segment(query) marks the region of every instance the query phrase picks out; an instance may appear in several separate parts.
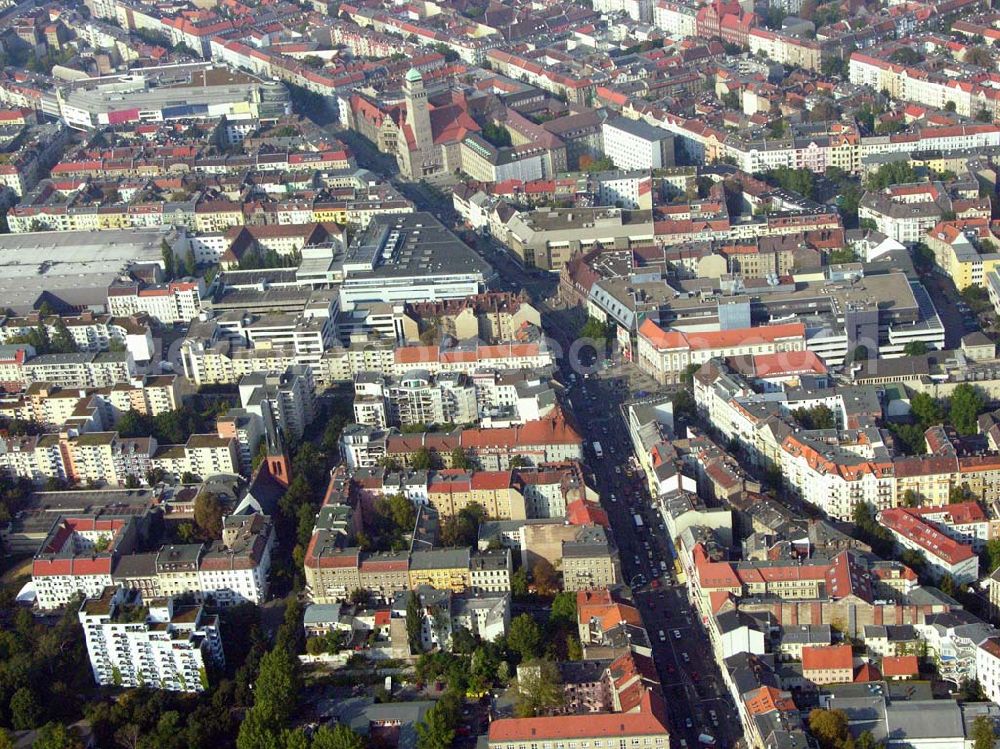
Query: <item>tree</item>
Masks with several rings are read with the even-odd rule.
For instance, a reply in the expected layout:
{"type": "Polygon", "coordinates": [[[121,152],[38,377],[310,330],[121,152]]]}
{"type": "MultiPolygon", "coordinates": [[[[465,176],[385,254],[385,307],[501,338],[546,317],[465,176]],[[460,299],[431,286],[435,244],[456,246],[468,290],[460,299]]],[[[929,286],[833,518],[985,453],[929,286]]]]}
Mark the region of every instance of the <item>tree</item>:
{"type": "Polygon", "coordinates": [[[442,702],[437,702],[425,715],[423,721],[416,723],[417,743],[418,749],[450,749],[455,738],[454,719],[442,702]]]}
{"type": "Polygon", "coordinates": [[[847,77],[849,68],[848,64],[842,57],[827,57],[821,61],[821,72],[824,76],[831,77],[847,77]]]}
{"type": "Polygon", "coordinates": [[[1000,567],[1000,539],[994,539],[987,542],[985,549],[985,554],[988,561],[987,566],[989,570],[986,571],[991,572],[1000,567]]]}
{"type": "Polygon", "coordinates": [[[83,745],[79,738],[67,727],[59,723],[49,722],[40,728],[31,749],[82,749],[83,745]]]}
{"type": "Polygon", "coordinates": [[[273,726],[280,727],[288,723],[296,708],[300,686],[299,662],[297,657],[280,643],[261,658],[257,681],[255,685],[255,703],[251,712],[259,713],[273,726]]]}
{"type": "Polygon", "coordinates": [[[949,504],[957,504],[967,502],[974,499],[967,483],[962,483],[964,484],[953,486],[949,491],[949,504]]]}
{"type": "Polygon", "coordinates": [[[993,66],[992,54],[984,47],[980,46],[976,46],[968,48],[964,56],[964,62],[981,67],[992,68],[993,66]]]}
{"type": "Polygon", "coordinates": [[[961,435],[968,436],[976,433],[978,416],[983,412],[986,406],[986,402],[980,390],[976,387],[967,383],[962,383],[957,386],[952,393],[949,408],[949,418],[952,424],[961,435]]]}
{"type": "Polygon", "coordinates": [[[779,139],[786,137],[788,129],[785,120],[780,117],[770,123],[768,127],[769,133],[772,138],[779,139]]]}
{"type": "Polygon", "coordinates": [[[539,660],[520,666],[515,701],[515,715],[520,718],[532,717],[544,714],[564,705],[564,695],[558,669],[555,664],[547,660],[539,660]]]}
{"type": "Polygon", "coordinates": [[[941,404],[938,400],[926,393],[922,392],[918,392],[913,395],[910,400],[911,412],[916,419],[923,430],[935,425],[941,424],[944,419],[944,410],[941,404]]]}
{"type": "Polygon", "coordinates": [[[250,709],[240,724],[236,742],[237,749],[284,749],[279,730],[265,715],[255,709],[250,709]]]}
{"type": "Polygon", "coordinates": [[[164,275],[167,280],[171,280],[175,277],[176,271],[176,256],[172,248],[166,240],[161,240],[161,256],[164,268],[164,275]]]}
{"type": "Polygon", "coordinates": [[[810,731],[819,743],[822,749],[839,749],[848,736],[848,716],[843,710],[829,710],[817,708],[809,713],[808,722],[810,731]]]}
{"type": "Polygon", "coordinates": [[[410,591],[407,602],[406,613],[406,626],[408,642],[411,653],[418,653],[423,652],[423,627],[424,613],[420,605],[416,592],[410,591]]]}
{"type": "Polygon", "coordinates": [[[921,341],[909,341],[904,347],[904,353],[908,356],[922,356],[926,354],[928,350],[925,342],[921,341]]]}
{"type": "Polygon", "coordinates": [[[530,660],[538,655],[541,642],[541,632],[538,625],[530,614],[525,613],[518,616],[511,623],[507,641],[509,648],[520,655],[523,660],[530,660]]]}
{"type": "Polygon", "coordinates": [[[913,48],[904,46],[899,48],[889,55],[889,61],[905,65],[914,65],[918,64],[924,60],[924,56],[913,48]]]}
{"type": "Polygon", "coordinates": [[[33,692],[27,687],[20,687],[11,697],[9,705],[12,725],[15,730],[28,730],[36,728],[39,724],[42,716],[42,710],[33,692]]]}
{"type": "Polygon", "coordinates": [[[475,651],[478,644],[477,638],[467,627],[459,626],[452,632],[451,639],[451,650],[456,653],[466,654],[470,655],[475,651]]]}
{"type": "Polygon", "coordinates": [[[365,740],[347,725],[339,723],[332,727],[322,726],[313,733],[311,749],[365,749],[365,740]]]}
{"type": "Polygon", "coordinates": [[[217,495],[213,492],[201,491],[196,498],[194,506],[194,516],[195,522],[207,539],[218,539],[222,537],[223,519],[223,507],[217,495]]]}
{"type": "Polygon", "coordinates": [[[549,621],[556,623],[564,623],[569,624],[575,627],[577,622],[577,616],[576,597],[573,592],[563,592],[555,596],[550,607],[549,621]]]}
{"type": "Polygon", "coordinates": [[[461,447],[457,447],[452,450],[450,457],[451,457],[451,464],[452,468],[461,469],[469,469],[469,461],[465,452],[461,447]]]}
{"type": "Polygon", "coordinates": [[[404,533],[412,533],[416,520],[416,510],[412,502],[402,494],[394,494],[388,500],[388,509],[393,523],[398,530],[404,533]]]}
{"type": "Polygon", "coordinates": [[[416,470],[431,470],[433,462],[431,453],[429,449],[425,447],[420,447],[413,455],[410,461],[410,467],[416,470]]]}
{"type": "Polygon", "coordinates": [[[865,185],[868,190],[877,191],[898,184],[906,184],[916,181],[916,173],[909,161],[894,161],[882,165],[870,175],[866,181],[865,185]]]}
{"type": "Polygon", "coordinates": [[[915,491],[911,489],[908,489],[903,493],[902,500],[904,506],[910,508],[914,508],[919,506],[919,497],[915,491]]]}
{"type": "Polygon", "coordinates": [[[559,583],[558,574],[552,564],[547,560],[543,558],[539,558],[532,566],[532,576],[537,592],[541,595],[546,596],[551,595],[558,591],[559,583]]]}
{"type": "MultiPolygon", "coordinates": [[[[795,192],[811,200],[815,195],[815,176],[812,171],[802,168],[777,167],[768,171],[765,176],[768,181],[790,191],[795,192]]],[[[783,122],[782,119],[776,122],[783,122]]]]}
{"type": "Polygon", "coordinates": [[[945,105],[944,109],[949,112],[955,112],[957,108],[956,104],[953,100],[949,100],[945,105]]]}
{"type": "Polygon", "coordinates": [[[350,602],[355,605],[363,608],[368,606],[371,604],[372,596],[370,591],[364,588],[357,588],[350,592],[349,598],[350,602]]]}
{"type": "Polygon", "coordinates": [[[511,588],[512,594],[515,598],[529,595],[529,581],[526,569],[522,567],[515,572],[511,578],[511,588]]]}
{"type": "Polygon", "coordinates": [[[809,430],[816,429],[832,429],[836,427],[836,419],[832,409],[822,403],[818,405],[810,408],[801,408],[793,411],[793,415],[802,427],[809,430]]]}
{"type": "Polygon", "coordinates": [[[973,749],[993,749],[994,744],[997,739],[997,734],[993,720],[989,717],[984,715],[976,718],[973,723],[971,734],[973,741],[973,749]]]}

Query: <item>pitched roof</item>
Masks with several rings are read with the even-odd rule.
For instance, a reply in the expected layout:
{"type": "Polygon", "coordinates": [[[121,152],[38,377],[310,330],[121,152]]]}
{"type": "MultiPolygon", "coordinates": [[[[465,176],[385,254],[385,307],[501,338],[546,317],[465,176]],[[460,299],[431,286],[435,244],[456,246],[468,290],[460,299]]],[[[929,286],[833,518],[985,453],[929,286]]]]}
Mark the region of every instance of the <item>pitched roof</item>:
{"type": "Polygon", "coordinates": [[[819,670],[826,670],[837,669],[841,670],[853,668],[853,660],[852,649],[849,644],[830,646],[805,646],[802,650],[802,666],[803,672],[819,670]]]}
{"type": "Polygon", "coordinates": [[[919,663],[916,655],[904,655],[902,656],[885,656],[882,661],[881,668],[882,675],[886,677],[897,676],[917,676],[919,673],[919,663]]]}

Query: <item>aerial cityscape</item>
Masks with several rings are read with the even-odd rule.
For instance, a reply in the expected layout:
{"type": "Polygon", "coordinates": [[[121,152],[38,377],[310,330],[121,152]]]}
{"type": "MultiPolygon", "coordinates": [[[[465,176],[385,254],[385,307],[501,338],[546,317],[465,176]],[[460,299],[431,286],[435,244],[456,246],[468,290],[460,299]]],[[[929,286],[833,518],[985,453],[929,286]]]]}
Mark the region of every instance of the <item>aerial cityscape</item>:
{"type": "Polygon", "coordinates": [[[0,749],[1000,749],[1000,8],[975,0],[0,0],[0,749]]]}

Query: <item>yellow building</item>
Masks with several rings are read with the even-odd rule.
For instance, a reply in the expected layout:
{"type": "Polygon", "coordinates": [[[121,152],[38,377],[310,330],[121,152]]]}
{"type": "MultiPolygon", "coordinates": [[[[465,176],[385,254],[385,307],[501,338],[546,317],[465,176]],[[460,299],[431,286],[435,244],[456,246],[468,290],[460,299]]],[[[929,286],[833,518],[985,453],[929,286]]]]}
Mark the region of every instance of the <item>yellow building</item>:
{"type": "Polygon", "coordinates": [[[409,566],[409,586],[412,591],[422,585],[428,585],[440,590],[462,591],[469,587],[469,569],[470,553],[468,548],[450,548],[448,549],[434,549],[415,551],[411,554],[409,566]]]}
{"type": "Polygon", "coordinates": [[[926,244],[934,254],[936,265],[952,280],[959,291],[973,285],[985,286],[986,275],[1000,266],[1000,240],[990,232],[988,218],[969,218],[956,221],[940,222],[927,234],[926,244]]]}

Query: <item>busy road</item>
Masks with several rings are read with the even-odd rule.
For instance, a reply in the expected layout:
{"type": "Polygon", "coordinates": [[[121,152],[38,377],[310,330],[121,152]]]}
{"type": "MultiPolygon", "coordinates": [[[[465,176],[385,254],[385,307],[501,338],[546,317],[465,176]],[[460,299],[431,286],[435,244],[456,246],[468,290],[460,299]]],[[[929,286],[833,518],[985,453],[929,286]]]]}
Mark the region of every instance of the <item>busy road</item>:
{"type": "Polygon", "coordinates": [[[609,517],[620,554],[624,579],[631,586],[652,644],[653,654],[669,706],[674,747],[697,747],[702,733],[714,738],[718,747],[730,747],[743,737],[740,723],[719,675],[706,632],[689,601],[685,586],[678,583],[674,573],[674,554],[659,512],[652,506],[646,483],[634,460],[632,446],[618,405],[628,396],[626,377],[603,377],[598,374],[567,376],[568,390],[578,424],[585,433],[590,471],[609,517]],[[602,458],[596,455],[594,443],[600,443],[602,458]]]}
{"type": "Polygon", "coordinates": [[[449,205],[427,190],[409,193],[422,210],[430,210],[451,225],[497,272],[494,288],[516,292],[527,291],[536,307],[540,310],[545,333],[561,353],[559,378],[566,387],[575,420],[584,435],[590,481],[600,495],[618,545],[624,580],[630,587],[645,624],[670,713],[672,749],[697,749],[701,734],[712,736],[718,749],[728,749],[742,742],[742,727],[721,680],[706,631],[688,599],[686,589],[675,577],[672,546],[657,510],[653,507],[645,481],[638,468],[619,405],[639,390],[655,387],[655,383],[632,367],[619,361],[605,361],[592,346],[579,346],[572,332],[578,311],[565,308],[558,296],[556,274],[523,269],[497,241],[462,229],[449,205]],[[602,444],[601,457],[595,455],[594,442],[602,444]],[[642,525],[636,525],[635,516],[639,515],[642,525]]]}

